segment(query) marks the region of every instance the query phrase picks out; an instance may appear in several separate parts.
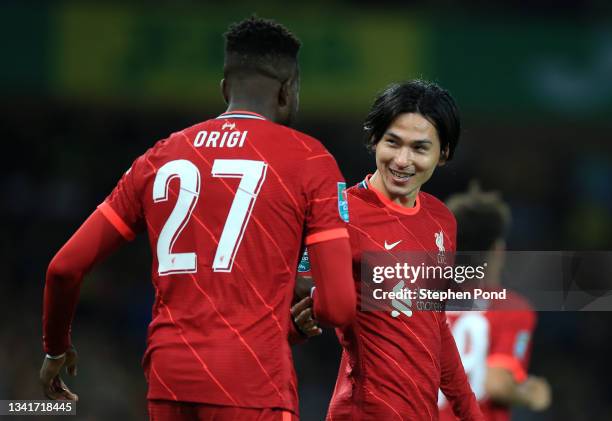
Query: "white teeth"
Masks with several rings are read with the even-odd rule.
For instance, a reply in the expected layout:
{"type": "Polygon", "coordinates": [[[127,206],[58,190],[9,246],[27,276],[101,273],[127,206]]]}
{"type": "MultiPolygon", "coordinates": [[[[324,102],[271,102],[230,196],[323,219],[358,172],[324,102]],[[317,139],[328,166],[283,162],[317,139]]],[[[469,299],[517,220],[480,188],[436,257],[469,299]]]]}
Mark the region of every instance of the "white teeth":
{"type": "Polygon", "coordinates": [[[409,177],[413,175],[414,174],[408,174],[402,173],[389,169],[389,170],[393,176],[404,179],[408,179],[409,177]]]}

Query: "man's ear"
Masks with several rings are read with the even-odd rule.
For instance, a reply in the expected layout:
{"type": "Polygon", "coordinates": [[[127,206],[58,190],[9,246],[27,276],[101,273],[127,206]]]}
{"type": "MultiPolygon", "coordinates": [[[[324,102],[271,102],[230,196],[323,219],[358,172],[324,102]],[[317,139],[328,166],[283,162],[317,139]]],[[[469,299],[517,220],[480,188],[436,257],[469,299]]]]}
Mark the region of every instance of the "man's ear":
{"type": "Polygon", "coordinates": [[[283,82],[280,87],[278,95],[278,103],[280,107],[284,107],[288,105],[289,103],[289,96],[291,81],[290,79],[283,82]]]}
{"type": "Polygon", "coordinates": [[[374,137],[373,135],[370,139],[369,145],[368,145],[367,149],[369,153],[374,154],[376,153],[376,150],[377,142],[374,142],[374,137]]]}
{"type": "Polygon", "coordinates": [[[438,166],[443,166],[447,163],[449,154],[450,152],[449,145],[447,145],[441,152],[438,164],[438,166]]]}
{"type": "Polygon", "coordinates": [[[229,104],[229,100],[228,87],[225,79],[222,79],[220,82],[220,86],[221,92],[223,96],[225,104],[227,105],[229,104]]]}

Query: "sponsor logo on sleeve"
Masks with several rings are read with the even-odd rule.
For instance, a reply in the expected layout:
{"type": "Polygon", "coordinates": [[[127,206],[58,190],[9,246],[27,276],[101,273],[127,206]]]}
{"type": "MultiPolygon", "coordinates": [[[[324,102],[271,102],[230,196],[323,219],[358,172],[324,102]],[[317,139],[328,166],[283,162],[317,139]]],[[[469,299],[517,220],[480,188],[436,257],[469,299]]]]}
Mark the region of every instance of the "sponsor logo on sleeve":
{"type": "Polygon", "coordinates": [[[516,337],[514,348],[514,356],[517,358],[522,360],[524,358],[527,351],[530,338],[530,333],[527,331],[520,331],[516,337]]]}
{"type": "Polygon", "coordinates": [[[298,272],[300,273],[309,272],[311,268],[310,269],[310,264],[309,260],[308,251],[309,250],[305,249],[298,266],[298,272]]]}
{"type": "Polygon", "coordinates": [[[338,209],[340,217],[347,223],[349,222],[349,215],[348,204],[346,194],[346,182],[337,182],[338,200],[338,209]]]}

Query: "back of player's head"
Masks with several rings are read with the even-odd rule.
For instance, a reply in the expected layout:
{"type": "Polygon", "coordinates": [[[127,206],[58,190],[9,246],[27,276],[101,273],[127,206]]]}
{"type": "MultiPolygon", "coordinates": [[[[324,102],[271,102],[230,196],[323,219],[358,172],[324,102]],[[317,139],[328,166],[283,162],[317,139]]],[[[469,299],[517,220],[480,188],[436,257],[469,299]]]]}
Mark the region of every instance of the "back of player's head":
{"type": "Polygon", "coordinates": [[[231,24],[225,34],[225,51],[224,74],[226,78],[235,74],[242,75],[259,74],[274,78],[282,82],[289,80],[297,70],[297,55],[301,45],[300,41],[284,26],[271,20],[260,18],[256,16],[252,16],[239,22],[231,24]]]}
{"type": "Polygon", "coordinates": [[[501,198],[497,192],[483,192],[477,182],[472,182],[467,192],[453,195],[447,200],[447,206],[453,213],[457,221],[457,249],[463,251],[487,251],[493,248],[495,242],[505,237],[511,221],[511,215],[509,207],[501,198]]]}
{"type": "Polygon", "coordinates": [[[367,136],[366,145],[371,151],[380,140],[395,118],[404,113],[418,113],[428,120],[436,129],[440,140],[442,154],[448,146],[448,155],[443,158],[450,160],[458,143],[461,129],[458,109],[456,104],[449,92],[432,82],[420,80],[412,80],[407,82],[391,84],[378,94],[364,123],[364,129],[367,136]]]}

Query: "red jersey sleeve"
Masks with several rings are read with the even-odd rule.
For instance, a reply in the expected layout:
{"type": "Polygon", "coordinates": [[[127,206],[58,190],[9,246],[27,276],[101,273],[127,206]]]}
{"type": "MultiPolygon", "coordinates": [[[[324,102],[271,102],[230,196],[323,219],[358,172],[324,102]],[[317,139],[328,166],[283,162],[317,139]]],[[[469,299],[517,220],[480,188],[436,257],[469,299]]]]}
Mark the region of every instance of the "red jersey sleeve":
{"type": "Polygon", "coordinates": [[[137,232],[142,231],[144,224],[144,217],[141,196],[142,198],[143,183],[140,175],[142,166],[144,165],[146,158],[146,154],[136,159],[132,165],[121,178],[116,186],[108,197],[98,207],[99,210],[124,238],[130,241],[134,239],[137,232]]]}
{"type": "Polygon", "coordinates": [[[348,233],[346,229],[344,215],[348,216],[348,210],[346,206],[346,198],[344,194],[346,185],[335,160],[326,150],[322,149],[320,153],[316,153],[306,158],[304,171],[305,177],[305,193],[307,202],[306,215],[306,230],[305,245],[310,245],[323,241],[339,238],[348,238],[348,233]]]}
{"type": "Polygon", "coordinates": [[[97,209],[83,224],[55,256],[48,267],[44,292],[43,307],[43,341],[44,351],[51,355],[58,355],[65,352],[71,345],[70,332],[70,327],[79,297],[80,287],[83,277],[95,264],[103,259],[124,243],[124,239],[97,209]]]}
{"type": "Polygon", "coordinates": [[[529,361],[531,345],[531,339],[536,322],[536,313],[530,310],[522,311],[498,311],[493,314],[498,320],[500,327],[492,330],[491,346],[487,362],[488,366],[504,368],[511,372],[517,382],[523,382],[527,377],[527,370],[529,361]]]}

